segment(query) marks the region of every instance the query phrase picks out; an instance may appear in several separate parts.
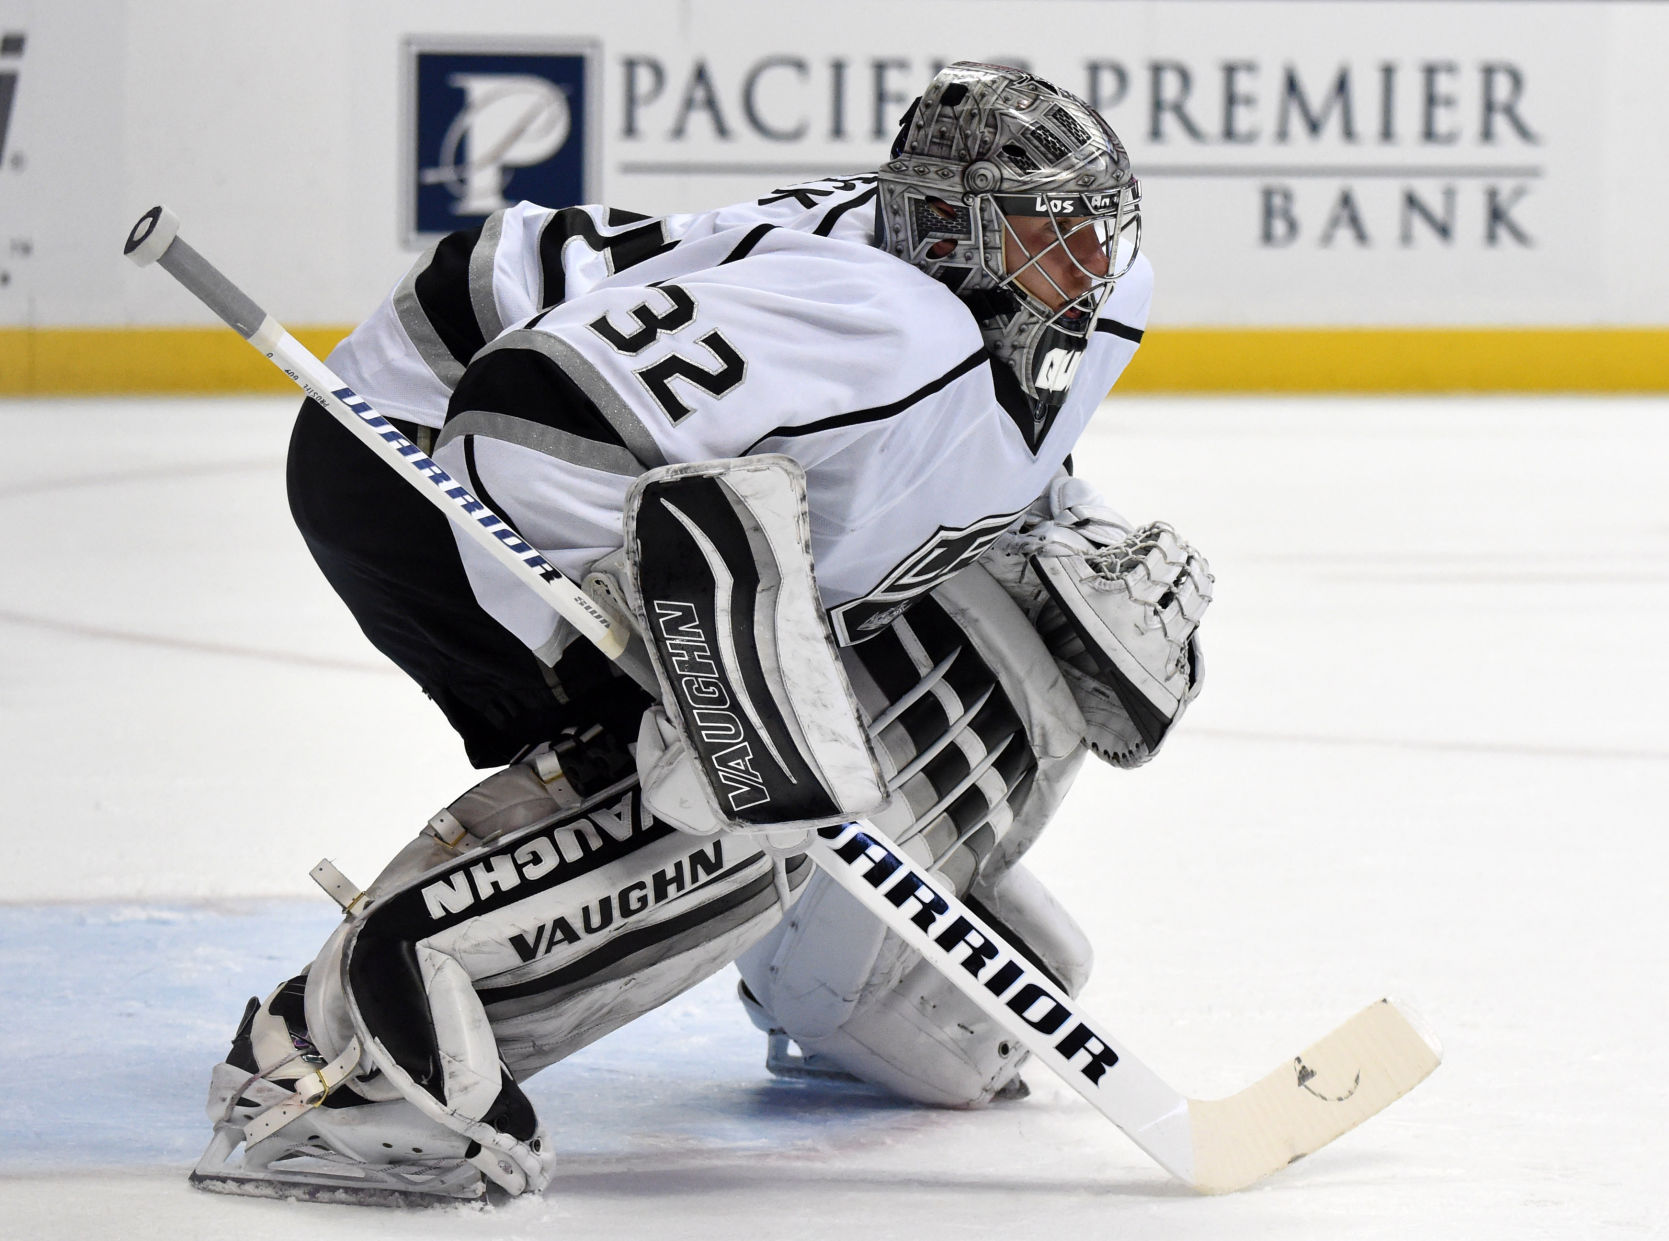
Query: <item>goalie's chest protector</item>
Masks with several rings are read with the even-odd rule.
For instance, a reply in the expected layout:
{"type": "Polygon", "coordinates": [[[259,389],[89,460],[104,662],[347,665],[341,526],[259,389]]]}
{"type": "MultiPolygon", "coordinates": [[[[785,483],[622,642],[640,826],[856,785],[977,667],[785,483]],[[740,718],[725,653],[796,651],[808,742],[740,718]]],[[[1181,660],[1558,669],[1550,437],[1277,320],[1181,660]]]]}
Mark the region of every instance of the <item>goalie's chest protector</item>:
{"type": "MultiPolygon", "coordinates": [[[[723,231],[645,262],[527,325],[551,340],[528,342],[548,353],[593,400],[645,466],[777,452],[796,458],[806,470],[817,581],[841,642],[859,641],[889,624],[908,602],[972,561],[1046,488],[1111,382],[1111,365],[1094,366],[1098,340],[1080,368],[1084,378],[1036,450],[997,400],[990,360],[972,315],[948,289],[873,246],[766,225],[723,231]]],[[[587,489],[565,488],[566,504],[587,489]]]]}

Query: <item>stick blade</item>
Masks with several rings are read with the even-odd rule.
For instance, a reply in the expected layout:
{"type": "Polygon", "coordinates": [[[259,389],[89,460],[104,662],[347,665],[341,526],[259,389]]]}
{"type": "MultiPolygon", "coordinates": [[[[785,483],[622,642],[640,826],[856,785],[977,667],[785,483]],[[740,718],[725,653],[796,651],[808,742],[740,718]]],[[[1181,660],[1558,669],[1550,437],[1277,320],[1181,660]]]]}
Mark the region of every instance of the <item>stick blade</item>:
{"type": "Polygon", "coordinates": [[[1430,1029],[1414,1011],[1387,998],[1367,1007],[1289,1062],[1248,1088],[1226,1099],[1188,1103],[1195,1153],[1193,1187],[1205,1193],[1220,1193],[1242,1188],[1316,1150],[1378,1113],[1427,1077],[1441,1063],[1441,1049],[1430,1029]]]}

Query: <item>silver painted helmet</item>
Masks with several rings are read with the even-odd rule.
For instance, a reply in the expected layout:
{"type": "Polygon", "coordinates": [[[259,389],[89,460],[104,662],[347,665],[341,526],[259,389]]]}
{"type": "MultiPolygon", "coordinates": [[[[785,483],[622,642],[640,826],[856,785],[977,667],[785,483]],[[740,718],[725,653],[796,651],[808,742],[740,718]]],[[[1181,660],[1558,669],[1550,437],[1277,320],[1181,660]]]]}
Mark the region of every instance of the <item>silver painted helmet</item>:
{"type": "Polygon", "coordinates": [[[1101,304],[1135,260],[1140,240],[1140,190],[1121,141],[1095,110],[1070,93],[1019,69],[960,61],[943,68],[905,116],[890,158],[878,169],[880,246],[944,283],[970,305],[992,354],[1010,369],[1019,387],[1003,403],[1029,405],[1033,426],[1027,430],[1035,448],[1063,400],[1101,304]]]}

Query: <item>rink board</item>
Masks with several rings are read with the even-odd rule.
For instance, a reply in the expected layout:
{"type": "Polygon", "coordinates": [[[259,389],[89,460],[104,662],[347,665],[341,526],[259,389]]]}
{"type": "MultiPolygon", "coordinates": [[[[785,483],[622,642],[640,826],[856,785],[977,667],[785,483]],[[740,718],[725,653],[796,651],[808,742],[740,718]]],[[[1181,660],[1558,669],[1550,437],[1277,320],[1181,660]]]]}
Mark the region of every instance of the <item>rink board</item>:
{"type": "Polygon", "coordinates": [[[1143,188],[1144,247],[1157,273],[1151,332],[1127,386],[1161,392],[1663,391],[1669,388],[1669,233],[1658,224],[1669,181],[1659,120],[1668,110],[1669,5],[1541,0],[1367,0],[1340,6],[1293,0],[1028,0],[854,0],[840,7],[786,7],[761,0],[649,0],[612,8],[573,0],[506,0],[477,12],[434,0],[295,1],[278,27],[260,7],[124,0],[82,5],[12,0],[0,27],[0,394],[269,391],[267,379],[229,362],[236,345],[178,332],[212,322],[182,291],[163,288],[122,262],[119,247],[138,212],[166,199],[207,254],[278,319],[338,335],[369,312],[431,241],[523,197],[553,206],[596,201],[655,215],[752,200],[818,177],[872,172],[887,156],[899,116],[941,63],[962,56],[1027,66],[1100,107],[1126,144],[1143,188]],[[223,87],[205,108],[205,75],[178,73],[178,64],[213,66],[223,87]]]}
{"type": "MultiPolygon", "coordinates": [[[[1150,393],[1264,392],[1422,394],[1459,392],[1640,393],[1669,391],[1669,329],[1625,328],[1558,329],[1168,328],[1150,331],[1120,384],[1120,391],[1150,393]]],[[[221,328],[134,328],[0,329],[0,396],[188,393],[203,394],[283,391],[289,381],[251,356],[240,338],[221,328]]],[[[294,329],[294,334],[321,358],[350,330],[346,326],[294,329]]]]}

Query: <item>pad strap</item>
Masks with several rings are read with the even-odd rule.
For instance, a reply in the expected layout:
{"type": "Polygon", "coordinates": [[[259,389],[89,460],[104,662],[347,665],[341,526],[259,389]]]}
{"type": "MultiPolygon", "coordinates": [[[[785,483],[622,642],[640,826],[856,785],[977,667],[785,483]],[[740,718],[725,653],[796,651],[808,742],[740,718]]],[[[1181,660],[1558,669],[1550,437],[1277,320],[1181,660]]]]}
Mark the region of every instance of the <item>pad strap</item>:
{"type": "Polygon", "coordinates": [[[350,1075],[359,1063],[361,1052],[359,1038],[352,1038],[342,1053],[333,1060],[298,1078],[295,1091],[274,1106],[254,1117],[245,1127],[245,1141],[248,1146],[254,1145],[323,1103],[330,1093],[350,1075]]]}

